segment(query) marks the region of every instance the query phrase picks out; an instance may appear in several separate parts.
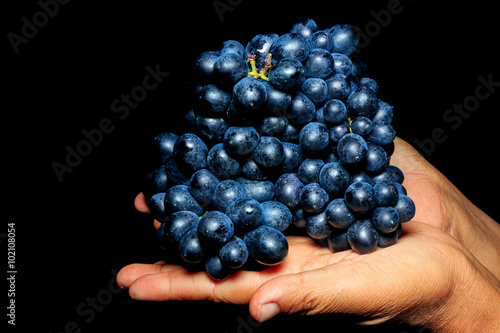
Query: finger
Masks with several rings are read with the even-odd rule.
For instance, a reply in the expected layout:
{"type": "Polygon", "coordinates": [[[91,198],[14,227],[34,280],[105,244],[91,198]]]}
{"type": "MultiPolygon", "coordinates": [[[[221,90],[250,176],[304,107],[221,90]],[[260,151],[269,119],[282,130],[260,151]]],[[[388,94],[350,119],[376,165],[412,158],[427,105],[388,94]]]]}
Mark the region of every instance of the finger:
{"type": "Polygon", "coordinates": [[[144,275],[153,274],[161,272],[165,272],[171,270],[180,269],[183,267],[176,265],[166,265],[164,261],[160,261],[154,264],[133,264],[126,266],[120,270],[117,276],[117,282],[120,287],[128,289],[132,284],[136,280],[144,275]]]}
{"type": "MultiPolygon", "coordinates": [[[[342,299],[347,299],[352,296],[350,291],[353,287],[345,285],[341,278],[342,274],[346,279],[349,272],[348,265],[342,264],[336,264],[337,269],[333,271],[330,267],[277,277],[263,284],[255,293],[252,297],[249,305],[251,314],[254,319],[260,322],[266,321],[280,313],[292,313],[303,312],[311,314],[315,313],[334,312],[334,297],[337,304],[342,304],[342,299]]],[[[361,288],[357,292],[364,292],[361,288]]]]}
{"type": "Polygon", "coordinates": [[[262,283],[258,272],[238,271],[228,278],[221,281],[217,281],[212,279],[203,271],[194,272],[183,269],[176,269],[154,274],[145,275],[134,281],[130,287],[129,292],[130,296],[137,300],[159,301],[180,300],[190,300],[195,301],[208,300],[218,302],[224,302],[236,304],[248,304],[252,294],[262,283]]]}
{"type": "Polygon", "coordinates": [[[436,264],[434,251],[423,251],[436,244],[436,235],[429,236],[422,233],[423,228],[435,229],[416,222],[407,222],[407,232],[395,246],[379,250],[367,255],[349,254],[343,260],[327,266],[313,270],[280,276],[266,282],[253,295],[250,302],[250,312],[253,318],[261,322],[267,320],[280,313],[295,313],[299,312],[308,314],[327,313],[339,313],[359,315],[372,320],[383,320],[418,303],[436,299],[436,294],[442,286],[439,276],[441,264],[436,264]],[[428,282],[433,281],[432,288],[428,282]]]}
{"type": "Polygon", "coordinates": [[[146,198],[142,192],[136,196],[134,203],[135,207],[139,212],[146,213],[150,213],[150,209],[149,209],[146,198]]]}
{"type": "Polygon", "coordinates": [[[161,226],[161,223],[157,220],[155,218],[154,222],[154,226],[156,230],[157,229],[161,226]]]}

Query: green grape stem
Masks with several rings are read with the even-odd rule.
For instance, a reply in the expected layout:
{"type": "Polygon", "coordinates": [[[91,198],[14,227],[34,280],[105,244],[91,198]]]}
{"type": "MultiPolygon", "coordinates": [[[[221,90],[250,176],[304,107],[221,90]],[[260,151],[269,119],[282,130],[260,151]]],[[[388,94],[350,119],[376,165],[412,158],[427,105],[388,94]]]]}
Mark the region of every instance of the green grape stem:
{"type": "Polygon", "coordinates": [[[268,75],[269,71],[272,66],[271,61],[272,55],[270,54],[266,57],[265,64],[264,68],[263,68],[259,71],[257,68],[255,59],[255,55],[249,54],[248,56],[248,60],[247,60],[250,64],[251,69],[248,74],[248,77],[252,77],[269,81],[268,75]]]}

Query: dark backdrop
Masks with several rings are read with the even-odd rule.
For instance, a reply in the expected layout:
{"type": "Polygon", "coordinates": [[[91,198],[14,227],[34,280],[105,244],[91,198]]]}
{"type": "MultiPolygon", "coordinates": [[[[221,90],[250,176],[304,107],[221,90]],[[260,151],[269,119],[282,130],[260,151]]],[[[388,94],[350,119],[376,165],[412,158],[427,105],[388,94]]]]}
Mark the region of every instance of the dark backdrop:
{"type": "MultiPolygon", "coordinates": [[[[255,34],[267,32],[286,33],[299,16],[310,16],[324,29],[339,23],[353,23],[366,33],[361,55],[368,65],[368,75],[379,82],[381,98],[396,107],[395,125],[398,135],[411,143],[424,142],[424,154],[476,204],[498,221],[497,198],[493,191],[499,185],[496,165],[499,94],[499,87],[481,88],[481,102],[475,95],[482,78],[499,82],[497,35],[499,31],[493,3],[485,1],[456,2],[448,6],[431,1],[306,1],[302,2],[246,0],[217,1],[228,6],[220,17],[214,6],[215,1],[129,1],[67,1],[55,6],[55,1],[30,1],[5,4],[2,12],[4,57],[2,119],[3,186],[2,253],[6,248],[7,223],[16,223],[16,328],[35,325],[38,332],[60,332],[79,328],[82,332],[121,331],[175,331],[258,332],[315,330],[346,331],[351,324],[340,318],[329,316],[312,318],[281,316],[259,327],[249,326],[247,306],[201,303],[147,303],[131,301],[126,292],[116,293],[113,273],[131,262],[153,262],[159,259],[150,217],[134,212],[133,199],[140,190],[141,179],[150,167],[148,146],[155,134],[166,131],[181,132],[180,118],[189,105],[190,70],[195,56],[204,51],[217,49],[224,40],[235,39],[245,45],[255,34]],[[144,77],[151,69],[163,72],[162,82],[133,107],[124,108],[123,95],[140,92],[144,77]],[[87,154],[80,160],[73,158],[73,167],[58,178],[53,168],[55,161],[64,165],[68,150],[79,148],[87,154]],[[465,102],[469,110],[460,119],[443,120],[447,110],[465,102]],[[85,133],[94,133],[95,145],[84,145],[85,133]],[[94,130],[99,127],[106,132],[100,137],[94,130]],[[439,134],[432,145],[432,132],[439,134]],[[40,14],[44,6],[49,14],[40,14]],[[93,306],[93,299],[101,300],[93,306]]],[[[386,329],[392,332],[413,331],[407,328],[387,324],[386,329]]],[[[372,332],[371,328],[358,328],[364,332],[372,332]]]]}

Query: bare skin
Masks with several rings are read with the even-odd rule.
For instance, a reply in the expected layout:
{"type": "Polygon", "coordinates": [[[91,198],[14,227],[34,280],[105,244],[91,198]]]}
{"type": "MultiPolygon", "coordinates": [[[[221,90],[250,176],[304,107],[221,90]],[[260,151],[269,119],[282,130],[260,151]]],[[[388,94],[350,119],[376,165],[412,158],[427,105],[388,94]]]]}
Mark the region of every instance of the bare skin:
{"type": "MultiPolygon", "coordinates": [[[[153,264],[132,264],[122,269],[117,278],[120,285],[128,289],[132,298],[140,300],[164,301],[169,300],[207,300],[240,304],[249,304],[250,312],[256,320],[265,321],[280,313],[303,313],[308,315],[323,313],[346,313],[359,315],[360,321],[372,324],[394,319],[410,324],[426,326],[436,332],[472,331],[493,332],[500,329],[500,226],[471,203],[459,190],[403,140],[396,139],[396,150],[391,162],[405,173],[404,185],[418,208],[414,220],[403,225],[403,235],[396,245],[384,249],[380,248],[368,255],[360,255],[350,250],[332,254],[329,249],[321,247],[307,237],[289,236],[290,253],[283,263],[260,272],[241,271],[222,281],[214,281],[203,272],[190,272],[179,266],[160,262],[153,264]]],[[[134,204],[139,211],[149,212],[144,196],[139,193],[134,204]]]]}

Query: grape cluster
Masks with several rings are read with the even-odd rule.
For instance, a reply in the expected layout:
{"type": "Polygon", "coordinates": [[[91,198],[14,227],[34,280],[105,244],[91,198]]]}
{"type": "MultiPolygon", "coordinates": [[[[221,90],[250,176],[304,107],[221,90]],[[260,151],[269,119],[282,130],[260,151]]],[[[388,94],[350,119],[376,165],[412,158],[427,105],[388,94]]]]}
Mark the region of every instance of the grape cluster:
{"type": "Polygon", "coordinates": [[[273,33],[257,35],[245,46],[234,40],[225,41],[218,51],[203,52],[195,60],[194,71],[198,81],[194,89],[193,107],[184,117],[192,132],[179,135],[172,133],[159,134],[154,140],[155,150],[161,166],[147,175],[143,192],[148,200],[152,215],[162,223],[156,234],[163,247],[173,247],[185,262],[202,266],[213,279],[224,279],[235,269],[244,269],[250,262],[268,266],[281,263],[287,256],[288,244],[283,232],[291,229],[303,231],[335,252],[350,249],[363,254],[395,244],[402,233],[401,223],[413,218],[416,209],[403,186],[404,175],[398,168],[389,164],[394,148],[393,107],[378,98],[378,83],[366,75],[366,65],[354,54],[359,40],[356,28],[348,24],[340,24],[322,31],[311,18],[303,18],[296,22],[289,33],[279,36],[273,33]]]}

